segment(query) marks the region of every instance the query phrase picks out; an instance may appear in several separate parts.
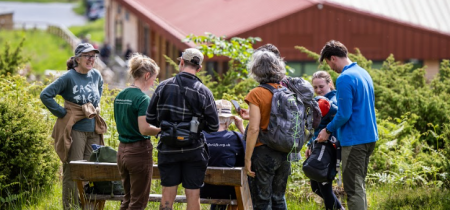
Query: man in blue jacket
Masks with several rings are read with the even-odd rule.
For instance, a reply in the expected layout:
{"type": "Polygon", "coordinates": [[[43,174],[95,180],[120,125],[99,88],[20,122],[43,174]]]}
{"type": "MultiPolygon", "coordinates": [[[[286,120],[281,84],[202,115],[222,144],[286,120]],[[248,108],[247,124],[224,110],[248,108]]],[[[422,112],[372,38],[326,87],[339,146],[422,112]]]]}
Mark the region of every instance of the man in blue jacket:
{"type": "Polygon", "coordinates": [[[348,52],[346,47],[341,43],[337,41],[331,40],[322,49],[319,61],[322,63],[324,59],[333,71],[341,74],[336,81],[338,110],[337,114],[334,118],[319,134],[317,138],[319,142],[328,140],[329,135],[336,132],[342,147],[342,166],[344,189],[347,194],[347,201],[348,209],[353,209],[358,210],[367,209],[367,202],[365,188],[365,180],[370,156],[375,148],[375,144],[378,139],[374,102],[374,89],[372,79],[366,70],[358,66],[356,62],[352,62],[347,56],[348,52]]]}

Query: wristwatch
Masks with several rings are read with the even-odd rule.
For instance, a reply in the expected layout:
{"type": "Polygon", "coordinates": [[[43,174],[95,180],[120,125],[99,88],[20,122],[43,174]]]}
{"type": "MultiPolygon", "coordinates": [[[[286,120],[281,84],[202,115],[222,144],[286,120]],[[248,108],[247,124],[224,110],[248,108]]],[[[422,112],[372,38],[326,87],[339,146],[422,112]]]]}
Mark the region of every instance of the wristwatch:
{"type": "Polygon", "coordinates": [[[327,134],[330,134],[333,133],[326,128],[325,129],[327,134]]]}

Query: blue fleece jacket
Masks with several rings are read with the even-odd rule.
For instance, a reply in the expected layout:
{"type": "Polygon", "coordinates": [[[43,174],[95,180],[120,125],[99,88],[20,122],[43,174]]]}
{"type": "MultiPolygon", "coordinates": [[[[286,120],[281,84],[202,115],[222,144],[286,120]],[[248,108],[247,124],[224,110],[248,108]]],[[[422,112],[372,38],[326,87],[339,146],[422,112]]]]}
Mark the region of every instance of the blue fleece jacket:
{"type": "Polygon", "coordinates": [[[337,113],[333,120],[328,124],[327,129],[332,132],[337,132],[337,136],[342,146],[350,146],[374,142],[378,140],[378,135],[375,112],[374,101],[374,90],[372,78],[370,76],[367,71],[359,66],[355,63],[345,66],[341,74],[336,81],[337,95],[337,103],[339,108],[337,113]]]}

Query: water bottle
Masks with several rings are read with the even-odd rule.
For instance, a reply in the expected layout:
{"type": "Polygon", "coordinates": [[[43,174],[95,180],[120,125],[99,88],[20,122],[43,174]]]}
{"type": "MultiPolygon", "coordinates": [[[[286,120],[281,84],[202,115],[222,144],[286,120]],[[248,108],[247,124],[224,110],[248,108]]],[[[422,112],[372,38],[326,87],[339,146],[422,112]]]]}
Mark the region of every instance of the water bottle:
{"type": "Polygon", "coordinates": [[[197,117],[192,117],[192,120],[190,122],[190,132],[193,133],[198,133],[198,128],[199,124],[198,119],[197,117]]]}

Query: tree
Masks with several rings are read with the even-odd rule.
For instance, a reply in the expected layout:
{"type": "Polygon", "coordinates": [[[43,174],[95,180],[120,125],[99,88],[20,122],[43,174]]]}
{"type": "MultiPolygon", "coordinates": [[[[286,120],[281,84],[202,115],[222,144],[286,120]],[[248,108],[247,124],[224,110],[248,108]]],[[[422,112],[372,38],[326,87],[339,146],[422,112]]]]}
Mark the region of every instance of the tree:
{"type": "Polygon", "coordinates": [[[23,57],[22,53],[22,49],[25,38],[23,38],[19,44],[16,49],[11,50],[10,44],[6,41],[5,46],[3,53],[0,54],[0,75],[15,74],[22,67],[23,67],[28,60],[27,58],[23,57]]]}

